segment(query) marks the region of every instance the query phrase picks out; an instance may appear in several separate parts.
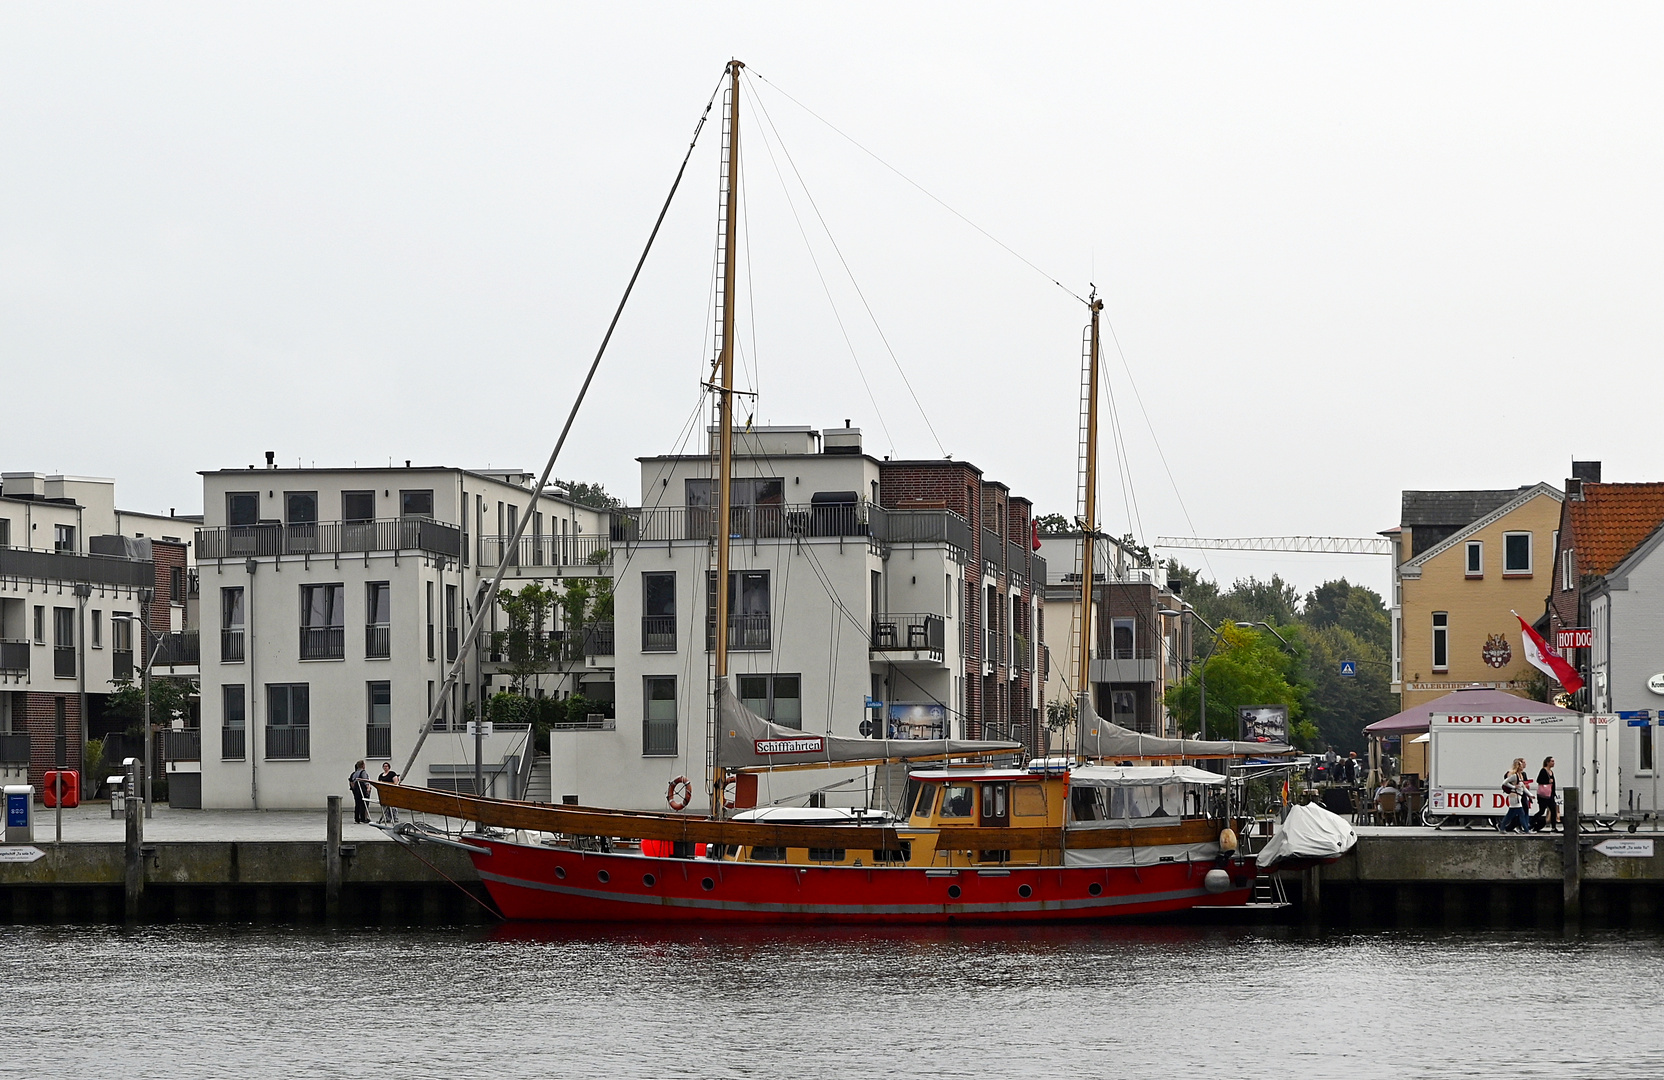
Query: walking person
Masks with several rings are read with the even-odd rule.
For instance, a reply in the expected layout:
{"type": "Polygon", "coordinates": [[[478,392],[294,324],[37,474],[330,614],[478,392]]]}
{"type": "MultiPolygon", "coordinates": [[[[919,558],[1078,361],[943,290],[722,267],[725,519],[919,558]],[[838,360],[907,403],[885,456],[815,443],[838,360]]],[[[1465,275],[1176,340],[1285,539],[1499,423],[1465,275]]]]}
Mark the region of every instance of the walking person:
{"type": "Polygon", "coordinates": [[[354,799],[354,823],[371,824],[368,808],[367,799],[369,792],[369,777],[363,760],[358,760],[348,779],[349,787],[354,799]]]}
{"type": "Polygon", "coordinates": [[[1526,759],[1516,758],[1503,778],[1502,791],[1506,794],[1508,809],[1497,829],[1505,833],[1516,827],[1521,831],[1529,833],[1531,829],[1527,800],[1526,759]]]}
{"type": "Polygon", "coordinates": [[[1554,772],[1555,760],[1552,756],[1544,759],[1543,765],[1537,776],[1536,798],[1538,811],[1536,825],[1538,832],[1545,828],[1555,829],[1559,827],[1560,817],[1558,812],[1556,782],[1554,772]]]}
{"type": "MultiPolygon", "coordinates": [[[[376,779],[383,784],[397,784],[400,776],[392,770],[390,762],[384,762],[382,771],[376,779]]],[[[398,823],[397,807],[387,806],[384,802],[381,817],[382,823],[398,823]]]]}

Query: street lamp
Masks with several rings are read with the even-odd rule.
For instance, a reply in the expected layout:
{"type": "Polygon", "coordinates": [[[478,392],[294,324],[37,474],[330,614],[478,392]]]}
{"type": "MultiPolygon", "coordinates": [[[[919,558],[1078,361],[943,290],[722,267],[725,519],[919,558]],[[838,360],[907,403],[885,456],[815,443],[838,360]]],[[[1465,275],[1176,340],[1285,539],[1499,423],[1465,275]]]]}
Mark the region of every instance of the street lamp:
{"type": "Polygon", "coordinates": [[[142,670],[144,754],[142,798],[145,818],[153,818],[153,797],[154,785],[152,771],[153,764],[151,710],[151,674],[152,666],[164,643],[163,635],[157,633],[141,620],[131,614],[112,617],[112,622],[125,622],[139,625],[147,635],[155,636],[155,646],[147,650],[142,670]]]}
{"type": "Polygon", "coordinates": [[[1188,602],[1182,610],[1167,608],[1159,608],[1158,613],[1164,616],[1179,617],[1188,614],[1207,629],[1212,636],[1212,641],[1197,670],[1199,691],[1199,715],[1198,738],[1203,739],[1207,738],[1206,725],[1206,698],[1205,665],[1217,647],[1221,636],[1220,631],[1203,619],[1188,602]]]}

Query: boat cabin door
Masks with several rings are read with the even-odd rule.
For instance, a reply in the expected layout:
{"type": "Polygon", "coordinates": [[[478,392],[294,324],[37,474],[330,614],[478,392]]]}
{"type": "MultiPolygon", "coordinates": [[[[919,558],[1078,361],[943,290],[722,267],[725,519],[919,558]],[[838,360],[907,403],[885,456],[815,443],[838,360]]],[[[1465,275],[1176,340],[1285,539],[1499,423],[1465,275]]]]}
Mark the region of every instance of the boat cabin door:
{"type": "Polygon", "coordinates": [[[1009,782],[986,782],[981,785],[981,800],[979,821],[980,827],[1005,827],[1009,825],[1009,782]]]}

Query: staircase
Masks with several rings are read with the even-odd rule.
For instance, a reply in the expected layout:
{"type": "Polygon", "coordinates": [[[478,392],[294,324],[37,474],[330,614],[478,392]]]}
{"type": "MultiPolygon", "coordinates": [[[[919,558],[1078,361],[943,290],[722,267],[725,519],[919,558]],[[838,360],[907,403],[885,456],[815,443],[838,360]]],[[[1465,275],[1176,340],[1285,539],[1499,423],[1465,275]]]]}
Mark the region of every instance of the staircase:
{"type": "Polygon", "coordinates": [[[546,755],[538,755],[532,766],[524,796],[524,800],[548,804],[552,802],[552,786],[550,758],[546,755]]]}

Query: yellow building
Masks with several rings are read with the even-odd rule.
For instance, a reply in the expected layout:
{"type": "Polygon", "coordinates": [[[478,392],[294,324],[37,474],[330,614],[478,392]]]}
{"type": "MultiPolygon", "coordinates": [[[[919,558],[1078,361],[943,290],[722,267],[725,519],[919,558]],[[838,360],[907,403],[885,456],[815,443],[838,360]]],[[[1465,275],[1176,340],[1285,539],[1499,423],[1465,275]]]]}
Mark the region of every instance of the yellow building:
{"type": "Polygon", "coordinates": [[[1549,592],[1563,493],[1547,483],[1515,489],[1471,491],[1404,491],[1400,527],[1385,534],[1396,540],[1393,608],[1393,690],[1400,694],[1403,710],[1465,687],[1482,686],[1522,694],[1536,671],[1523,658],[1516,611],[1530,623],[1541,615],[1549,592]]]}

